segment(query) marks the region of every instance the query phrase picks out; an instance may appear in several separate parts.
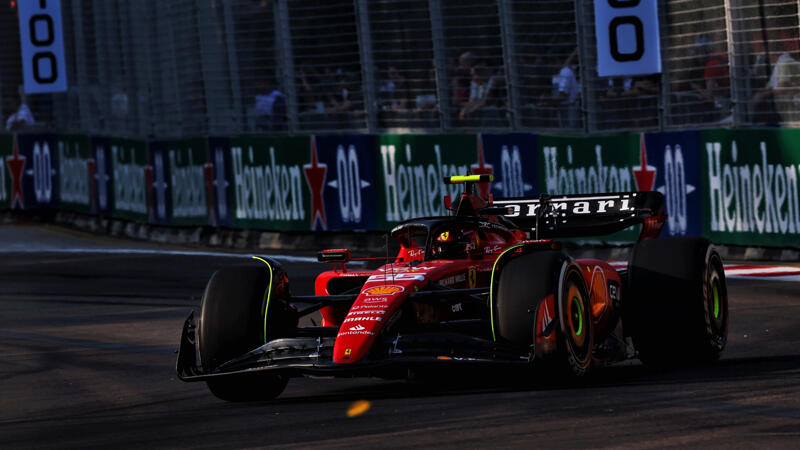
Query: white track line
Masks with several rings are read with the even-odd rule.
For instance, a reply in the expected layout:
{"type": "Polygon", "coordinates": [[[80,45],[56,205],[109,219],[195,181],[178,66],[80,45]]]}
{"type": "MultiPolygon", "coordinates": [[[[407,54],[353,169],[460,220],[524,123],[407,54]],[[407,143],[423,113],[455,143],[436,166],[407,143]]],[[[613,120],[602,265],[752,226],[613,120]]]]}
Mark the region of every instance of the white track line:
{"type": "Polygon", "coordinates": [[[181,250],[145,249],[122,248],[118,249],[112,248],[61,248],[59,249],[0,249],[0,254],[11,254],[15,253],[32,254],[37,253],[48,254],[99,254],[122,255],[169,255],[192,256],[202,256],[228,258],[239,258],[244,259],[252,256],[267,257],[282,261],[291,262],[317,262],[317,258],[308,256],[297,256],[277,254],[255,253],[238,253],[205,251],[181,250]]]}

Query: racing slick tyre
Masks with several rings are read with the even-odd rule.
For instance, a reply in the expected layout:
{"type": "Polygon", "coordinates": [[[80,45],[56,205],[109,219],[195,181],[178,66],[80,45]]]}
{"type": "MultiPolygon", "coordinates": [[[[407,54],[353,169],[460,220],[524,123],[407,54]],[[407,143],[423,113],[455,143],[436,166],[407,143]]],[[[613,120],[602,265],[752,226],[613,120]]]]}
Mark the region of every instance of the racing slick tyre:
{"type": "Polygon", "coordinates": [[[582,376],[586,374],[591,364],[593,337],[588,294],[578,268],[567,267],[561,280],[562,270],[567,259],[566,255],[559,251],[537,251],[512,258],[503,264],[499,272],[499,280],[496,285],[496,319],[497,335],[519,346],[530,348],[534,341],[534,336],[537,331],[534,318],[538,305],[549,296],[554,296],[561,319],[561,327],[556,329],[558,348],[555,355],[548,355],[548,365],[558,373],[564,372],[576,376],[582,376]]]}
{"type": "Polygon", "coordinates": [[[623,328],[632,338],[640,360],[647,364],[661,366],[675,364],[712,361],[718,359],[726,344],[728,327],[728,301],[726,281],[722,261],[715,247],[706,239],[695,237],[672,237],[647,240],[637,243],[632,252],[628,273],[628,291],[623,297],[623,328]]]}
{"type": "MultiPolygon", "coordinates": [[[[297,317],[284,299],[289,295],[287,278],[280,265],[274,261],[264,262],[222,268],[213,274],[206,287],[203,297],[198,337],[199,350],[203,368],[206,373],[212,373],[222,364],[262,345],[267,341],[290,334],[297,326],[297,317]]],[[[264,400],[275,398],[284,390],[288,380],[283,374],[249,374],[214,377],[208,380],[207,384],[212,393],[220,399],[231,401],[264,400]]]]}

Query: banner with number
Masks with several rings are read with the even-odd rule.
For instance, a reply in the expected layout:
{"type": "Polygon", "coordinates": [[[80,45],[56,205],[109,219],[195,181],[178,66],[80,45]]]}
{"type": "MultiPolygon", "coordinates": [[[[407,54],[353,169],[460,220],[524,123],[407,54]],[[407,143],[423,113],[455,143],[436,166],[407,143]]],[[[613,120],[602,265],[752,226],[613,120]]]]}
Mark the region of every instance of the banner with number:
{"type": "Polygon", "coordinates": [[[652,0],[594,0],[598,63],[597,69],[599,76],[630,76],[662,73],[657,2],[652,0]]]}
{"type": "Polygon", "coordinates": [[[26,94],[65,92],[67,88],[67,76],[62,31],[61,8],[60,0],[26,0],[17,2],[19,22],[24,89],[26,94]]]}

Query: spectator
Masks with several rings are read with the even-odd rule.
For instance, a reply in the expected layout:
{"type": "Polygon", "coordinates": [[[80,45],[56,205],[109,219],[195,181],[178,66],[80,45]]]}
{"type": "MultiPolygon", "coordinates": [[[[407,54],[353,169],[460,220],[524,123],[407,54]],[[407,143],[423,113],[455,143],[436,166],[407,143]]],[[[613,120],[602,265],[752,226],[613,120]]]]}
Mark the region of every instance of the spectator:
{"type": "Polygon", "coordinates": [[[254,109],[255,115],[255,127],[257,131],[273,131],[282,129],[286,121],[286,100],[284,95],[278,89],[270,87],[270,83],[262,79],[258,84],[258,92],[255,96],[255,105],[254,109]]]}
{"type": "Polygon", "coordinates": [[[468,51],[461,54],[458,59],[458,64],[455,68],[452,78],[453,82],[453,87],[451,95],[451,103],[454,109],[459,111],[469,102],[470,88],[472,80],[471,70],[475,65],[477,61],[475,55],[468,51]]]}
{"type": "Polygon", "coordinates": [[[704,35],[695,40],[689,53],[688,65],[678,72],[683,77],[676,77],[677,82],[673,90],[674,94],[672,115],[674,124],[682,123],[686,124],[712,122],[720,119],[723,112],[728,112],[729,95],[722,96],[722,90],[730,86],[727,64],[727,58],[720,54],[714,52],[710,39],[704,35]],[[725,101],[716,102],[716,95],[720,95],[720,100],[727,99],[725,101]]]}
{"type": "MultiPolygon", "coordinates": [[[[747,57],[748,65],[746,68],[747,78],[746,78],[748,97],[752,100],[749,105],[749,121],[755,123],[767,123],[776,124],[780,122],[780,118],[777,113],[772,95],[761,94],[759,99],[756,103],[757,93],[768,85],[771,74],[771,65],[767,56],[767,47],[763,34],[754,32],[751,36],[749,43],[751,44],[752,51],[747,57]]],[[[778,49],[772,48],[773,53],[778,49]]]]}
{"type": "Polygon", "coordinates": [[[355,74],[344,72],[340,67],[335,73],[335,82],[332,90],[327,97],[326,113],[338,126],[351,127],[356,125],[352,120],[363,118],[364,114],[363,107],[363,102],[361,97],[360,82],[355,74]]]}
{"type": "Polygon", "coordinates": [[[325,103],[319,89],[321,80],[318,73],[315,70],[313,64],[300,64],[298,68],[298,105],[301,112],[325,113],[325,103]]]}
{"type": "MultiPolygon", "coordinates": [[[[18,131],[35,124],[35,119],[30,109],[27,105],[24,100],[20,102],[18,107],[15,112],[8,117],[5,127],[6,131],[18,131]]],[[[13,109],[13,106],[9,105],[8,111],[9,110],[13,109]]]]}
{"type": "MultiPolygon", "coordinates": [[[[478,64],[471,69],[471,73],[470,94],[467,102],[461,109],[459,113],[459,119],[491,119],[493,114],[486,108],[492,106],[497,107],[500,99],[498,92],[503,86],[503,78],[497,74],[492,75],[490,69],[482,64],[478,64]]],[[[473,125],[483,125],[483,123],[473,123],[473,125]]],[[[496,107],[494,113],[499,111],[496,107]]]]}
{"type": "Polygon", "coordinates": [[[380,84],[379,91],[380,105],[382,110],[387,110],[400,111],[408,109],[408,103],[407,96],[408,88],[405,78],[399,72],[395,66],[391,65],[386,72],[386,79],[380,84]]]}
{"type": "Polygon", "coordinates": [[[437,94],[437,77],[435,60],[431,60],[430,69],[426,71],[426,75],[417,80],[416,86],[415,90],[417,94],[415,100],[415,109],[417,112],[434,110],[438,107],[437,94]]]}
{"type": "Polygon", "coordinates": [[[556,126],[562,128],[574,128],[578,127],[578,98],[580,94],[580,87],[575,72],[571,66],[577,59],[577,47],[562,64],[560,64],[561,58],[554,53],[550,53],[549,65],[551,68],[551,73],[555,73],[551,79],[552,93],[544,96],[540,100],[539,105],[549,109],[554,109],[555,116],[557,120],[556,126]]]}
{"type": "Polygon", "coordinates": [[[800,64],[788,51],[770,53],[769,58],[773,66],[773,70],[766,86],[755,94],[753,98],[753,104],[758,105],[768,100],[772,99],[782,122],[787,123],[800,121],[800,64]]]}
{"type": "Polygon", "coordinates": [[[654,127],[658,125],[658,100],[660,80],[660,74],[654,74],[652,75],[635,77],[624,80],[624,88],[620,95],[621,98],[628,99],[627,111],[629,116],[629,124],[637,128],[641,128],[654,127]]]}

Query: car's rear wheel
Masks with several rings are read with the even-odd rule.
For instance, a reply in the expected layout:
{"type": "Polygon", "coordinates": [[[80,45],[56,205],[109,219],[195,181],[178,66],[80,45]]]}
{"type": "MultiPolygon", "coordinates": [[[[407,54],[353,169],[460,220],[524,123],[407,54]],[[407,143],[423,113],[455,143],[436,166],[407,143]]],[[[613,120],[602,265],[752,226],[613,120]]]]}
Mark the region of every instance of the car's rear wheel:
{"type": "MultiPolygon", "coordinates": [[[[297,326],[297,318],[291,314],[284,299],[288,294],[288,284],[279,265],[272,261],[223,268],[214,273],[207,285],[203,296],[198,339],[201,362],[205,373],[213,373],[224,363],[262,345],[268,340],[283,336],[297,326]]],[[[275,398],[286,387],[287,377],[279,374],[249,374],[243,375],[213,377],[206,382],[212,393],[219,398],[230,401],[263,400],[275,398]]]]}
{"type": "Polygon", "coordinates": [[[558,340],[560,359],[565,364],[567,372],[575,376],[584,376],[591,367],[593,344],[593,334],[590,305],[586,287],[579,270],[568,267],[559,301],[559,314],[561,321],[560,336],[558,340]]]}
{"type": "Polygon", "coordinates": [[[679,363],[712,361],[718,359],[726,344],[728,325],[728,296],[723,264],[717,251],[707,239],[693,237],[677,237],[641,241],[634,248],[628,270],[628,291],[623,297],[623,327],[632,338],[640,360],[653,365],[666,365],[679,363]]]}
{"type": "Polygon", "coordinates": [[[534,318],[538,307],[548,297],[553,296],[559,316],[559,326],[552,329],[549,333],[556,333],[557,349],[554,354],[543,355],[537,350],[537,357],[544,356],[547,360],[540,362],[560,374],[565,373],[575,376],[584,376],[591,365],[593,339],[588,294],[579,271],[565,264],[567,257],[560,251],[538,251],[513,257],[501,262],[501,267],[496,275],[499,279],[493,287],[493,325],[496,336],[524,348],[531,348],[537,333],[545,330],[537,330],[534,318]]]}

